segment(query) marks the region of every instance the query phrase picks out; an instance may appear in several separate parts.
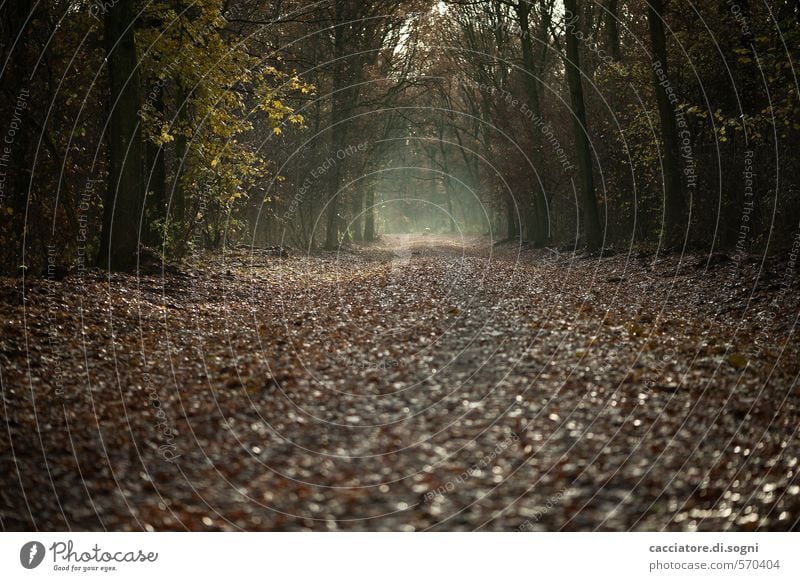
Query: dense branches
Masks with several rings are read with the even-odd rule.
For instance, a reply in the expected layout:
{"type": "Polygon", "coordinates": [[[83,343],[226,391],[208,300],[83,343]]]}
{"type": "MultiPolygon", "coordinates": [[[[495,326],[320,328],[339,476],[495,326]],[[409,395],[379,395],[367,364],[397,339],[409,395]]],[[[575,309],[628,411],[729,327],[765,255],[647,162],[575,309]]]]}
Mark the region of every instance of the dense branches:
{"type": "Polygon", "coordinates": [[[425,228],[498,234],[538,246],[648,244],[720,246],[748,251],[787,243],[797,226],[800,165],[792,154],[800,131],[800,109],[793,67],[800,44],[800,17],[793,2],[698,5],[687,1],[601,0],[453,0],[356,1],[163,0],[158,2],[15,2],[2,4],[3,114],[1,260],[4,271],[39,267],[56,257],[70,268],[84,268],[95,255],[112,268],[131,268],[141,243],[155,248],[165,258],[178,261],[227,243],[282,244],[335,248],[349,242],[378,239],[382,232],[425,228]]]}

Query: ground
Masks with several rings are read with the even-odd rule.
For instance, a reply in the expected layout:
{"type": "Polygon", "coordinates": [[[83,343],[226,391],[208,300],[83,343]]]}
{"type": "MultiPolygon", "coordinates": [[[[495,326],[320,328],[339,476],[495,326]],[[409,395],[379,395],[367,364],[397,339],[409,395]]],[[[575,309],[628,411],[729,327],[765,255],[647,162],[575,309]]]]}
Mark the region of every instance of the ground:
{"type": "Polygon", "coordinates": [[[791,530],[800,518],[798,348],[795,332],[800,301],[793,263],[711,254],[659,256],[651,252],[596,256],[489,244],[486,238],[387,237],[382,244],[283,259],[257,251],[235,250],[168,274],[113,275],[91,270],[56,281],[40,277],[0,279],[0,361],[4,424],[0,441],[0,516],[3,529],[80,530],[791,530]]]}

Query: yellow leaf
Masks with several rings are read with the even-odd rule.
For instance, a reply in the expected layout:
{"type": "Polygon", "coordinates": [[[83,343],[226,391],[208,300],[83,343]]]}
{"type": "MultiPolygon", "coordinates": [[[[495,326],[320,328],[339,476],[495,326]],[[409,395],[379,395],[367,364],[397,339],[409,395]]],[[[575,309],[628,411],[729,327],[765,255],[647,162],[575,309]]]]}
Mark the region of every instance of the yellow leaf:
{"type": "Polygon", "coordinates": [[[739,353],[735,353],[728,357],[727,361],[730,365],[736,369],[740,369],[744,367],[748,364],[748,359],[739,353]]]}

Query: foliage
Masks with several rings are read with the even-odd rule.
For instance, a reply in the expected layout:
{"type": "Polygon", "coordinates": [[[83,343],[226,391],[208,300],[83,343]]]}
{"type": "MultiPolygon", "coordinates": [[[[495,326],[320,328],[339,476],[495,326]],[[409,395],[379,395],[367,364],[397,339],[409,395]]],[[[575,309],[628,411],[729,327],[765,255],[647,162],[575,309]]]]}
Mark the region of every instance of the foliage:
{"type": "MultiPolygon", "coordinates": [[[[285,72],[266,62],[265,58],[249,54],[241,38],[226,31],[227,24],[222,15],[224,0],[154,2],[147,5],[143,20],[159,24],[139,30],[139,41],[144,53],[142,64],[147,78],[154,80],[153,94],[164,84],[171,102],[170,110],[156,111],[152,98],[146,101],[142,110],[142,117],[148,139],[161,149],[182,140],[181,157],[174,162],[172,181],[186,200],[185,215],[180,207],[168,216],[165,225],[175,221],[178,234],[166,237],[167,246],[174,244],[181,251],[197,223],[207,225],[209,240],[218,245],[235,205],[248,196],[257,182],[268,175],[267,163],[247,139],[257,122],[278,137],[287,125],[302,126],[304,118],[283,101],[293,92],[308,93],[312,88],[293,74],[285,72]]],[[[184,200],[176,200],[177,204],[166,204],[174,210],[184,200]]]]}

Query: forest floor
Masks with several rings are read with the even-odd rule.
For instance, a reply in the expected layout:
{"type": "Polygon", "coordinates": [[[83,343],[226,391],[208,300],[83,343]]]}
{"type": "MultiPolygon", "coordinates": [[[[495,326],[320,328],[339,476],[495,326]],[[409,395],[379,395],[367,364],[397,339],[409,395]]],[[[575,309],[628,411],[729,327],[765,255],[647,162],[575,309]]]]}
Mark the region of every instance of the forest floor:
{"type": "Polygon", "coordinates": [[[3,529],[74,530],[782,530],[797,529],[800,512],[800,412],[798,318],[800,295],[794,264],[787,260],[733,259],[725,256],[626,254],[602,258],[490,245],[487,238],[460,240],[437,236],[406,236],[342,252],[277,258],[243,250],[210,258],[183,272],[129,276],[90,270],[58,280],[0,278],[0,366],[3,408],[0,444],[0,521],[3,529]]]}

